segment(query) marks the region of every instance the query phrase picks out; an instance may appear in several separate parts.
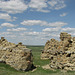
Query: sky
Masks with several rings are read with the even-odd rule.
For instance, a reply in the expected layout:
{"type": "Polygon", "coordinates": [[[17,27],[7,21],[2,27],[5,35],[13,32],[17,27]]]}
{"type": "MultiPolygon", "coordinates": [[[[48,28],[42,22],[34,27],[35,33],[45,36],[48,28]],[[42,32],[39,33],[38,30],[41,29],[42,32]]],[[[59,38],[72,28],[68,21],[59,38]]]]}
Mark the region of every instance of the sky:
{"type": "Polygon", "coordinates": [[[74,37],[75,35],[75,0],[0,0],[0,37],[5,37],[5,39],[6,39],[10,42],[16,43],[21,42],[26,45],[45,45],[46,41],[51,39],[52,38],[59,40],[60,34],[62,32],[66,32],[70,34],[74,37]]]}

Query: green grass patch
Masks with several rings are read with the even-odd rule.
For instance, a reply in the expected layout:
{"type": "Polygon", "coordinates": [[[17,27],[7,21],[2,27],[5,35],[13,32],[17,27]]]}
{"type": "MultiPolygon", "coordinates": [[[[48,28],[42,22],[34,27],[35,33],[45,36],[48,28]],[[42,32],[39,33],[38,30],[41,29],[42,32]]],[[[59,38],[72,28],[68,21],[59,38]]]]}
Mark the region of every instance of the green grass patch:
{"type": "Polygon", "coordinates": [[[45,46],[28,46],[26,47],[32,49],[33,58],[34,60],[33,61],[34,65],[37,65],[38,66],[36,70],[34,72],[30,71],[26,72],[18,71],[6,64],[2,63],[0,63],[0,75],[75,75],[75,72],[68,71],[67,73],[61,73],[60,70],[53,71],[51,70],[46,70],[42,69],[41,65],[42,66],[48,64],[49,64],[50,60],[42,60],[40,59],[41,51],[44,47],[45,46]]]}

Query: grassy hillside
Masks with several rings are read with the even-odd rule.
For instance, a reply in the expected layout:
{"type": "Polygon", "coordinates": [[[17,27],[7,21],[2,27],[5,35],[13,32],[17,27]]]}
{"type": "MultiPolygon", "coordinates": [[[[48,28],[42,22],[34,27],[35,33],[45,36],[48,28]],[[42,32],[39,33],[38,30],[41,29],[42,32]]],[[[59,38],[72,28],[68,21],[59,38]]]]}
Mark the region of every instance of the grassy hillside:
{"type": "Polygon", "coordinates": [[[50,60],[42,60],[40,59],[41,49],[43,49],[43,46],[26,46],[31,49],[32,49],[33,56],[34,58],[34,62],[33,60],[34,65],[37,65],[38,66],[36,70],[33,72],[31,71],[27,72],[17,71],[13,68],[12,68],[8,65],[1,63],[0,64],[0,75],[75,75],[75,72],[61,73],[60,70],[57,70],[53,72],[54,71],[49,70],[45,70],[40,67],[47,64],[48,64],[50,60]]]}

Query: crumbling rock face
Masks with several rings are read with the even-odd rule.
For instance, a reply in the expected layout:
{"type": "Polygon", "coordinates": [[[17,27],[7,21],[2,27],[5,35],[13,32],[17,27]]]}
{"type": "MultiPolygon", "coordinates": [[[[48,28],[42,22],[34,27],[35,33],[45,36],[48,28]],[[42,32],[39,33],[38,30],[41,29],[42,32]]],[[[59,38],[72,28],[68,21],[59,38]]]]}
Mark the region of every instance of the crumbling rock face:
{"type": "Polygon", "coordinates": [[[53,54],[54,56],[56,52],[59,45],[59,42],[57,40],[53,39],[49,40],[51,41],[48,40],[45,45],[44,50],[43,50],[41,55],[41,59],[50,59],[50,56],[51,58],[53,54]]]}
{"type": "Polygon", "coordinates": [[[30,70],[32,68],[33,64],[33,57],[30,49],[26,48],[26,46],[22,45],[22,43],[21,42],[16,45],[16,44],[8,42],[5,38],[4,40],[4,37],[1,37],[0,44],[0,62],[3,63],[3,62],[9,65],[17,70],[22,70],[23,71],[30,70]]]}
{"type": "Polygon", "coordinates": [[[67,40],[67,41],[71,40],[71,35],[65,32],[61,32],[60,37],[61,41],[63,41],[67,40]]]}
{"type": "Polygon", "coordinates": [[[55,40],[51,41],[52,40],[48,41],[48,44],[47,42],[44,49],[46,49],[42,52],[41,57],[42,59],[46,59],[45,58],[43,55],[43,54],[47,54],[48,51],[48,55],[46,57],[48,56],[48,59],[50,59],[50,66],[49,64],[50,68],[57,69],[62,69],[66,70],[75,71],[75,37],[71,37],[71,35],[65,32],[62,32],[60,35],[60,40],[62,40],[58,42],[57,40],[55,44],[54,41],[55,43],[55,40]]]}

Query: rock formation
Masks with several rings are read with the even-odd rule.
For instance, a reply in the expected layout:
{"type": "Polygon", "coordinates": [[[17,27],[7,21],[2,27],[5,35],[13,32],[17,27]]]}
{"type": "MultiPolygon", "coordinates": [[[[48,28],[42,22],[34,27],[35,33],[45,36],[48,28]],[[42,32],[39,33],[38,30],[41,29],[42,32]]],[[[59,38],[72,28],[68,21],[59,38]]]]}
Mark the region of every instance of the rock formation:
{"type": "Polygon", "coordinates": [[[50,59],[50,65],[49,63],[50,68],[57,69],[62,69],[66,70],[75,71],[75,37],[71,37],[71,35],[65,32],[62,32],[60,35],[60,40],[62,41],[58,41],[54,39],[49,40],[51,41],[47,41],[46,45],[45,43],[45,47],[41,55],[41,59],[50,59]]]}
{"type": "Polygon", "coordinates": [[[0,63],[5,63],[9,65],[17,70],[22,70],[23,71],[30,70],[32,68],[33,64],[33,58],[32,53],[30,49],[26,48],[26,46],[22,45],[22,43],[21,42],[16,45],[16,44],[8,42],[5,38],[4,40],[4,37],[1,37],[0,42],[0,63]]]}
{"type": "Polygon", "coordinates": [[[48,40],[45,45],[44,50],[43,50],[41,55],[41,59],[50,59],[51,56],[52,58],[52,54],[53,56],[56,52],[59,45],[59,42],[57,40],[53,39],[49,40],[51,41],[48,40]]]}

